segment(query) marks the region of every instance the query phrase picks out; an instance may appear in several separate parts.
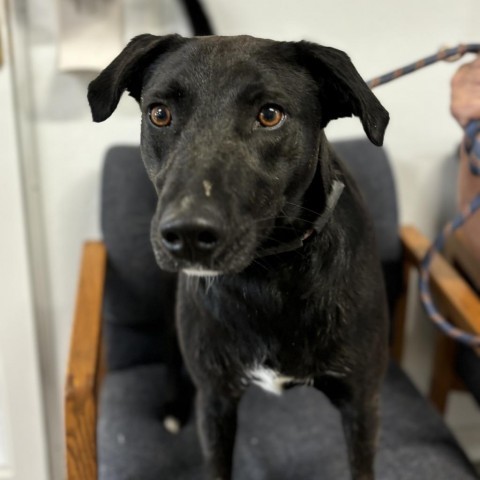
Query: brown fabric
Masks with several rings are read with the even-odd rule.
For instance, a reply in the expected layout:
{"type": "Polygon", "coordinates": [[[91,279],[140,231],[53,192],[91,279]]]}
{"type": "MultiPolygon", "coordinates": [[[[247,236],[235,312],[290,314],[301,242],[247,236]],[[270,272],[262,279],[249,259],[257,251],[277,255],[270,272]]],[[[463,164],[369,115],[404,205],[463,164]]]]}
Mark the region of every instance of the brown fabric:
{"type": "MultiPolygon", "coordinates": [[[[468,155],[463,144],[462,144],[460,155],[460,161],[457,185],[457,202],[460,209],[465,208],[473,199],[476,195],[480,194],[480,176],[476,176],[470,171],[468,161],[468,155]]],[[[474,257],[478,262],[480,269],[480,212],[477,212],[468,220],[462,228],[464,235],[466,247],[469,249],[474,257]]]]}

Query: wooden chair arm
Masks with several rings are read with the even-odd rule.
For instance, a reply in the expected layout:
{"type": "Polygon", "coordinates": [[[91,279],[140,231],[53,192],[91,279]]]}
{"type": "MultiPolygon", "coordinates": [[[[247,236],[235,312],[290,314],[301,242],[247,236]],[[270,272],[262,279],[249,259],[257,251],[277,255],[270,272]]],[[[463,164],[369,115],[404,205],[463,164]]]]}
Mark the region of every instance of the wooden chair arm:
{"type": "MultiPolygon", "coordinates": [[[[432,292],[443,314],[455,325],[473,334],[480,335],[480,298],[469,285],[460,275],[439,253],[433,260],[430,273],[430,281],[432,292]]],[[[406,226],[401,229],[400,235],[404,250],[404,259],[412,266],[418,269],[423,258],[432,242],[414,227],[406,226]]]]}
{"type": "Polygon", "coordinates": [[[66,435],[68,480],[93,480],[97,478],[96,447],[97,392],[100,381],[102,357],[101,336],[103,295],[107,256],[105,247],[102,242],[87,242],[84,246],[71,340],[68,367],[65,390],[65,429],[66,435]]]}
{"type": "Polygon", "coordinates": [[[476,290],[480,291],[480,257],[474,255],[469,245],[466,241],[462,229],[461,229],[454,232],[447,240],[445,251],[446,257],[460,267],[462,271],[473,285],[476,290]]]}

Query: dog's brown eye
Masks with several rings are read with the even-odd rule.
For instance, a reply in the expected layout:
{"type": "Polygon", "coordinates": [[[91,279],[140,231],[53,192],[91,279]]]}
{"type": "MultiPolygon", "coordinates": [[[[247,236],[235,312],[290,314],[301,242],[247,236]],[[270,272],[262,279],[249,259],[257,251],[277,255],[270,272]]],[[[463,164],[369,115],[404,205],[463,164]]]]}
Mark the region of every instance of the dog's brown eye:
{"type": "Polygon", "coordinates": [[[273,105],[267,105],[262,107],[259,113],[257,118],[261,126],[269,128],[275,127],[281,124],[285,117],[285,114],[281,108],[277,106],[273,105]]]}
{"type": "Polygon", "coordinates": [[[170,110],[164,105],[156,105],[150,108],[150,119],[155,126],[161,127],[165,127],[171,124],[172,116],[170,110]]]}

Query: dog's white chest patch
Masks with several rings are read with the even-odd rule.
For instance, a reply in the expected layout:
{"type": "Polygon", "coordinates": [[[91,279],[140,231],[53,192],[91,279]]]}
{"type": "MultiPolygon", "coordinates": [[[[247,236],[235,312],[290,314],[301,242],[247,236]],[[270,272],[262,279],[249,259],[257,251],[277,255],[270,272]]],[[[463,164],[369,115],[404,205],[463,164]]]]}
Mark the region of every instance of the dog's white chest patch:
{"type": "Polygon", "coordinates": [[[265,367],[261,366],[253,369],[248,373],[248,377],[250,378],[253,383],[259,386],[263,389],[274,394],[279,395],[282,393],[284,385],[291,382],[295,380],[295,378],[282,375],[275,371],[265,367]]]}

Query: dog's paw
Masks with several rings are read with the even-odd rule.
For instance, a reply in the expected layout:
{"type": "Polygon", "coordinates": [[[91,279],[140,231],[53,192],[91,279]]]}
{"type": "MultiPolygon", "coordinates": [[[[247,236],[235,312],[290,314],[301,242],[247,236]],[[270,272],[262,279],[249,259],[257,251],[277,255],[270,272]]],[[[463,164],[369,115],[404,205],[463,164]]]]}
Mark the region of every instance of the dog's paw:
{"type": "Polygon", "coordinates": [[[165,429],[172,434],[176,434],[175,435],[179,433],[181,428],[181,424],[180,420],[175,417],[171,415],[169,415],[164,418],[163,423],[165,429]]]}

